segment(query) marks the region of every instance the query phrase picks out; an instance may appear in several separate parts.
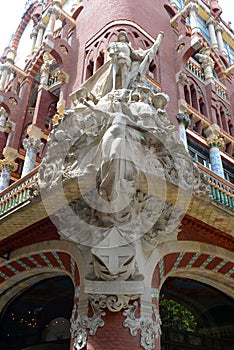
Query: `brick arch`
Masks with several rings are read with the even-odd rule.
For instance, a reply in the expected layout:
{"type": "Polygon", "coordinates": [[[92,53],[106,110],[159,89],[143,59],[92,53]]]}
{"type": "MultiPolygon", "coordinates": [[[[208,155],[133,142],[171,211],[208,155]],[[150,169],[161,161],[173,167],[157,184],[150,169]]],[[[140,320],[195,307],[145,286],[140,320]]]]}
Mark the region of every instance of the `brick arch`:
{"type": "Polygon", "coordinates": [[[31,15],[32,15],[35,8],[36,8],[38,4],[37,0],[33,5],[29,7],[29,8],[23,16],[21,21],[14,35],[11,46],[15,51],[17,51],[19,44],[21,38],[28,24],[31,19],[31,15]]]}
{"type": "Polygon", "coordinates": [[[22,275],[27,273],[31,274],[36,274],[43,273],[43,271],[55,271],[64,273],[70,275],[75,285],[79,285],[79,275],[78,268],[77,264],[71,254],[67,252],[62,251],[58,249],[51,250],[45,250],[26,255],[4,262],[0,267],[0,284],[7,282],[8,285],[12,281],[17,280],[19,275],[24,276],[22,275]]]}
{"type": "Polygon", "coordinates": [[[11,277],[0,285],[2,289],[8,292],[1,296],[0,309],[0,313],[7,305],[9,303],[16,297],[23,293],[26,289],[30,288],[34,285],[46,279],[51,278],[58,276],[69,276],[74,286],[74,291],[76,287],[73,280],[71,275],[66,272],[65,270],[53,268],[49,268],[43,267],[45,268],[35,268],[32,270],[28,270],[15,275],[11,277]]]}
{"type": "Polygon", "coordinates": [[[3,296],[1,296],[1,303],[6,304],[8,298],[11,299],[20,292],[20,288],[25,288],[25,284],[21,285],[20,283],[25,280],[30,286],[34,284],[39,280],[57,275],[68,275],[72,279],[75,289],[80,285],[80,276],[82,273],[82,267],[86,264],[76,245],[71,242],[63,241],[49,241],[35,244],[21,248],[12,252],[10,259],[5,261],[1,260],[0,271],[0,282],[1,290],[6,290],[10,291],[3,296]]]}
{"type": "Polygon", "coordinates": [[[232,287],[230,287],[234,282],[234,259],[230,252],[229,252],[224,249],[216,247],[215,252],[213,245],[194,243],[191,246],[191,242],[178,242],[173,244],[169,245],[169,251],[162,255],[160,259],[157,263],[153,273],[152,283],[154,288],[156,288],[160,290],[165,280],[171,276],[184,277],[196,280],[208,284],[234,298],[234,291],[232,287]],[[233,283],[230,283],[230,279],[232,279],[233,283]]]}

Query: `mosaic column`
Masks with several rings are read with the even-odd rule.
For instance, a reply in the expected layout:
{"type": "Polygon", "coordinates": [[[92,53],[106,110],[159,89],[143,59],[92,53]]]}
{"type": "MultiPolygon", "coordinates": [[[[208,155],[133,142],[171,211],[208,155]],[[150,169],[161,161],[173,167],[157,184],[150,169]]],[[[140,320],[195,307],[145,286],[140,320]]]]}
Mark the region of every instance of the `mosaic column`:
{"type": "Polygon", "coordinates": [[[211,42],[213,49],[218,49],[218,44],[215,31],[215,22],[213,18],[209,18],[209,19],[206,23],[208,27],[210,35],[211,42]]]}
{"type": "Polygon", "coordinates": [[[218,125],[217,124],[213,124],[204,130],[205,134],[207,138],[207,143],[210,148],[210,158],[211,168],[214,173],[223,178],[224,178],[224,174],[221,156],[220,153],[220,148],[224,146],[224,142],[219,133],[220,129],[218,125]]]}
{"type": "Polygon", "coordinates": [[[3,154],[5,158],[6,159],[0,160],[1,175],[0,178],[0,191],[2,191],[9,186],[10,183],[11,171],[15,171],[19,165],[14,161],[18,154],[18,152],[14,149],[8,146],[6,146],[3,151],[3,154]]]}
{"type": "Polygon", "coordinates": [[[24,163],[23,169],[21,177],[23,177],[29,173],[34,169],[36,160],[37,153],[40,148],[41,144],[41,140],[40,139],[43,135],[43,133],[39,128],[34,125],[30,125],[27,131],[29,136],[28,138],[24,139],[23,144],[24,148],[26,149],[26,153],[24,163]]]}
{"type": "Polygon", "coordinates": [[[179,129],[180,139],[183,143],[186,149],[187,151],[188,149],[187,138],[186,134],[186,130],[188,127],[190,123],[190,119],[188,115],[184,113],[178,113],[176,116],[177,120],[179,124],[179,129]]]}

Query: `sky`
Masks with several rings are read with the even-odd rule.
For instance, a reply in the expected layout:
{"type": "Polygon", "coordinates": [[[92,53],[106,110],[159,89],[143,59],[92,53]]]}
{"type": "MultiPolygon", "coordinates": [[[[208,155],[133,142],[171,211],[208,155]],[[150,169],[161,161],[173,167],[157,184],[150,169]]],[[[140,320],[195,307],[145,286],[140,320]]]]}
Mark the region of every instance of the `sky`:
{"type": "MultiPolygon", "coordinates": [[[[7,0],[5,1],[1,0],[2,4],[0,6],[0,57],[5,47],[6,47],[9,42],[12,34],[16,29],[23,14],[25,5],[28,2],[25,0],[7,0]]],[[[232,22],[232,28],[234,28],[234,0],[219,0],[219,3],[223,10],[222,18],[226,21],[232,22]]],[[[129,1],[135,1],[131,0],[129,1]]]]}

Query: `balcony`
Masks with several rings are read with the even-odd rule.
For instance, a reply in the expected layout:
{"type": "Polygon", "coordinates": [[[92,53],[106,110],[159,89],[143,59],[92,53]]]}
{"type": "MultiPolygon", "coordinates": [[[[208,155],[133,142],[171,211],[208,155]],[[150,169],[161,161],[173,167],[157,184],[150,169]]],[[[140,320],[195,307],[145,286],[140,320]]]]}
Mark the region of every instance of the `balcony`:
{"type": "Polygon", "coordinates": [[[205,173],[208,178],[209,183],[210,185],[211,195],[214,201],[232,210],[234,210],[234,185],[226,180],[221,178],[213,172],[204,166],[198,163],[197,162],[197,166],[205,173]]]}
{"type": "Polygon", "coordinates": [[[30,203],[32,186],[35,185],[38,177],[38,173],[39,167],[37,167],[29,174],[23,178],[16,181],[7,188],[0,193],[0,220],[4,218],[11,213],[26,205],[30,203]]]}
{"type": "Polygon", "coordinates": [[[190,57],[186,64],[186,69],[193,75],[197,78],[204,83],[205,81],[205,76],[203,70],[198,62],[196,61],[191,57],[190,57]]]}

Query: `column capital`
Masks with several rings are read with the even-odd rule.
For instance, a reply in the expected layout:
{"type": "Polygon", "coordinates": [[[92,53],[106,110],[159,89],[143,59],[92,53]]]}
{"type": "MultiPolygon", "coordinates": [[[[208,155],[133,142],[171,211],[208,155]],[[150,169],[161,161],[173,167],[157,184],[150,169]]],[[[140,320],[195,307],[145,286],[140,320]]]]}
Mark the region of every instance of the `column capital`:
{"type": "Polygon", "coordinates": [[[56,10],[56,7],[52,6],[48,9],[47,14],[49,17],[53,14],[56,15],[56,18],[60,17],[59,16],[59,12],[57,8],[56,10]]]}
{"type": "Polygon", "coordinates": [[[216,20],[215,25],[215,30],[218,32],[223,33],[224,30],[218,22],[216,20]]]}
{"type": "Polygon", "coordinates": [[[199,9],[199,8],[198,4],[194,2],[190,2],[186,7],[187,13],[191,12],[192,11],[196,12],[197,14],[199,9]]]}
{"type": "Polygon", "coordinates": [[[38,23],[36,27],[35,26],[36,31],[39,31],[41,29],[45,29],[46,27],[44,23],[43,22],[39,22],[41,23],[38,23]]]}
{"type": "Polygon", "coordinates": [[[9,63],[14,63],[14,62],[16,55],[16,50],[12,48],[10,48],[7,53],[6,61],[11,62],[9,63]]]}
{"type": "Polygon", "coordinates": [[[183,124],[185,128],[186,129],[187,129],[190,123],[190,119],[188,114],[180,112],[180,113],[177,114],[176,117],[179,124],[183,124]]]}
{"type": "Polygon", "coordinates": [[[3,153],[4,157],[10,161],[14,161],[18,156],[18,151],[15,149],[9,146],[7,146],[3,149],[3,153]]]}
{"type": "Polygon", "coordinates": [[[222,137],[220,135],[220,127],[216,124],[212,124],[204,130],[204,132],[207,138],[206,142],[210,148],[214,147],[221,148],[224,146],[224,141],[222,137]]]}
{"type": "Polygon", "coordinates": [[[30,35],[31,40],[33,37],[37,37],[37,27],[34,27],[31,34],[30,35]]]}
{"type": "Polygon", "coordinates": [[[24,139],[23,141],[23,145],[26,150],[30,148],[33,148],[38,151],[39,150],[41,146],[41,142],[39,138],[34,138],[33,136],[29,136],[29,137],[24,139]]]}
{"type": "Polygon", "coordinates": [[[44,134],[40,128],[33,124],[31,124],[27,129],[27,133],[29,136],[34,138],[35,139],[40,139],[42,138],[44,134]]]}
{"type": "Polygon", "coordinates": [[[0,160],[0,170],[2,170],[4,168],[9,170],[10,171],[16,171],[18,167],[18,163],[15,162],[7,159],[6,158],[2,160],[0,160]]]}
{"type": "Polygon", "coordinates": [[[210,18],[206,21],[206,25],[208,26],[211,25],[215,26],[216,22],[217,23],[213,17],[208,17],[210,18]]]}

